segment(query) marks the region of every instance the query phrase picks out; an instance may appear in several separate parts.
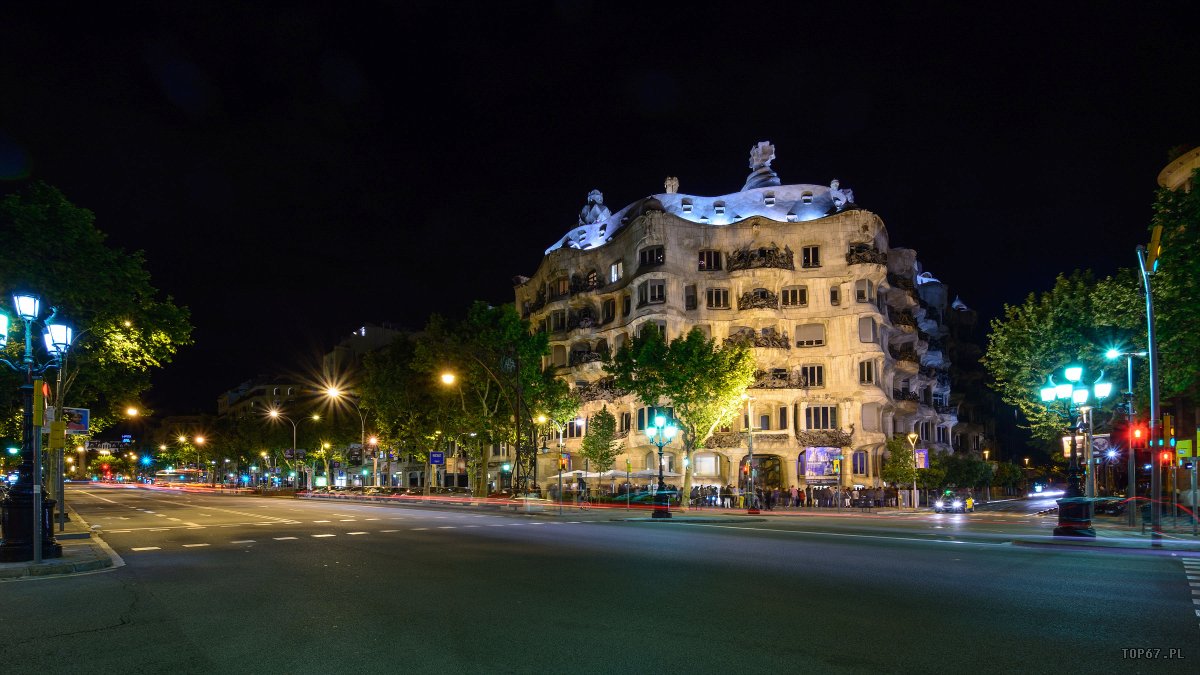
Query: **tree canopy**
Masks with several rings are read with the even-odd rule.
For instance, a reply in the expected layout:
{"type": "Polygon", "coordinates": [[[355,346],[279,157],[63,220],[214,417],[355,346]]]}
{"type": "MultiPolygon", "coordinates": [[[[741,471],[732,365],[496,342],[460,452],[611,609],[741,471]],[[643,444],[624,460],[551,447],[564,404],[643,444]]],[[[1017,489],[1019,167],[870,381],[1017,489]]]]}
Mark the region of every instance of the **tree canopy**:
{"type": "MultiPolygon", "coordinates": [[[[75,341],[62,367],[63,385],[58,395],[62,405],[92,408],[91,423],[94,432],[114,422],[123,407],[136,400],[149,387],[151,372],[168,364],[181,346],[192,344],[188,310],[175,305],[171,297],[161,298],[151,283],[142,252],[128,252],[106,244],[104,234],[94,226],[94,214],[71,203],[59,190],[43,183],[33,183],[0,199],[0,289],[7,298],[15,291],[33,292],[41,296],[44,313],[54,306],[74,328],[75,341]]],[[[4,368],[0,380],[4,393],[0,401],[6,424],[14,424],[18,405],[14,375],[4,368]]],[[[23,349],[23,336],[11,331],[7,356],[10,360],[23,349]]]]}
{"type": "Polygon", "coordinates": [[[703,445],[713,432],[732,421],[742,407],[742,396],[753,381],[756,366],[752,350],[743,344],[718,345],[696,328],[668,344],[661,332],[652,328],[644,328],[638,337],[624,345],[606,361],[606,367],[618,388],[634,393],[647,406],[659,406],[664,398],[669,401],[682,436],[684,456],[688,461],[684,472],[683,493],[690,493],[693,467],[692,452],[703,445]]]}

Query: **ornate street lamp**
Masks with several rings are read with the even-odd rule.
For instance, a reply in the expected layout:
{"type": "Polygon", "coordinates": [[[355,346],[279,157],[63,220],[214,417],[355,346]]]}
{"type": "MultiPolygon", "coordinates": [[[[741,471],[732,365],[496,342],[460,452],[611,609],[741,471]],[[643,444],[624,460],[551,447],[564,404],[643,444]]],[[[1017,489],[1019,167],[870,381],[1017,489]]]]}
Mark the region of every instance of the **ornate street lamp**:
{"type": "MultiPolygon", "coordinates": [[[[12,298],[17,317],[24,323],[24,351],[22,359],[15,363],[4,359],[0,360],[16,373],[25,375],[21,386],[23,405],[23,441],[17,482],[3,502],[0,523],[4,537],[0,550],[0,562],[35,561],[62,556],[62,547],[54,540],[51,518],[55,501],[41,498],[44,492],[40,453],[41,432],[35,427],[34,393],[35,379],[50,369],[59,367],[72,342],[72,328],[56,322],[57,308],[51,308],[51,315],[43,321],[39,320],[40,300],[36,295],[17,293],[12,298]],[[34,356],[34,326],[40,324],[44,329],[42,341],[47,359],[39,362],[34,356]]],[[[9,316],[0,310],[0,350],[8,345],[9,316]]]]}
{"type": "Polygon", "coordinates": [[[1083,496],[1082,482],[1078,456],[1077,435],[1080,425],[1079,408],[1088,403],[1090,396],[1099,402],[1111,394],[1112,384],[1103,381],[1103,371],[1090,388],[1084,383],[1082,366],[1068,366],[1063,373],[1065,383],[1055,383],[1053,375],[1048,376],[1046,385],[1040,391],[1041,401],[1051,407],[1057,402],[1063,403],[1064,417],[1068,424],[1067,430],[1071,440],[1071,455],[1067,476],[1067,489],[1064,498],[1058,500],[1059,510],[1059,523],[1054,532],[1055,536],[1072,536],[1095,537],[1095,532],[1091,525],[1091,501],[1083,496]]]}
{"type": "Polygon", "coordinates": [[[668,425],[668,419],[662,415],[656,415],[653,423],[646,431],[649,441],[658,448],[658,461],[659,467],[658,486],[654,502],[655,506],[653,514],[653,518],[670,518],[669,503],[669,497],[664,478],[663,447],[671,442],[678,430],[672,419],[668,425]]]}

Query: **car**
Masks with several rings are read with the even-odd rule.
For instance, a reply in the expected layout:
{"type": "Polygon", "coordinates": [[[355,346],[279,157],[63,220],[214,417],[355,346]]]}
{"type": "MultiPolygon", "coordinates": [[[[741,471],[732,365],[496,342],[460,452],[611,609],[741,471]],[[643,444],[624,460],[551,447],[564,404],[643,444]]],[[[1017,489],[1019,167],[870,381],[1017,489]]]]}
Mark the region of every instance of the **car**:
{"type": "Polygon", "coordinates": [[[965,513],[974,511],[974,499],[969,496],[965,496],[954,494],[946,494],[935,501],[934,508],[935,513],[965,513]]]}

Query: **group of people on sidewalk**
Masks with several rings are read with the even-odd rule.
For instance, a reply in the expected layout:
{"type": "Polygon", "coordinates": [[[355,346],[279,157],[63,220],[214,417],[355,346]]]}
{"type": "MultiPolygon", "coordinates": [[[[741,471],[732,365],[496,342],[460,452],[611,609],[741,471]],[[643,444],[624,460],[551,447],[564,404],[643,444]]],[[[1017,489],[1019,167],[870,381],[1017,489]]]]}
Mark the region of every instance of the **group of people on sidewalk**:
{"type": "Polygon", "coordinates": [[[887,495],[882,488],[866,488],[856,487],[846,491],[837,486],[808,486],[803,489],[793,486],[789,489],[756,487],[753,500],[745,488],[728,484],[724,486],[712,485],[693,486],[690,496],[691,504],[696,507],[729,508],[750,508],[752,500],[760,508],[768,510],[779,508],[827,508],[848,507],[882,507],[895,505],[895,497],[887,495]]]}

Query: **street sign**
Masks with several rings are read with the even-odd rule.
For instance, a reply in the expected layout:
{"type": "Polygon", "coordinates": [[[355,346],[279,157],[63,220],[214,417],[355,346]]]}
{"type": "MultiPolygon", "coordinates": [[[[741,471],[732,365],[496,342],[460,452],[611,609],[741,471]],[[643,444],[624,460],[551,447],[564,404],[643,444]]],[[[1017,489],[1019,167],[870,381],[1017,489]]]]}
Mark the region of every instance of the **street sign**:
{"type": "Polygon", "coordinates": [[[1188,439],[1189,440],[1178,440],[1176,443],[1176,452],[1179,457],[1190,457],[1194,456],[1192,440],[1188,439]]]}
{"type": "Polygon", "coordinates": [[[430,464],[435,465],[444,465],[445,461],[444,452],[439,451],[435,451],[430,453],[430,464]]]}
{"type": "Polygon", "coordinates": [[[923,448],[915,450],[916,458],[916,468],[921,469],[929,469],[929,460],[928,449],[923,448]]]}
{"type": "Polygon", "coordinates": [[[294,459],[294,453],[292,449],[288,448],[289,449],[284,449],[283,453],[285,459],[294,459]]]}

